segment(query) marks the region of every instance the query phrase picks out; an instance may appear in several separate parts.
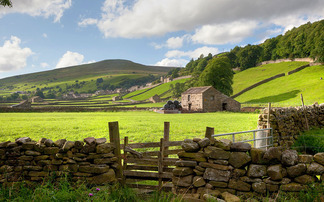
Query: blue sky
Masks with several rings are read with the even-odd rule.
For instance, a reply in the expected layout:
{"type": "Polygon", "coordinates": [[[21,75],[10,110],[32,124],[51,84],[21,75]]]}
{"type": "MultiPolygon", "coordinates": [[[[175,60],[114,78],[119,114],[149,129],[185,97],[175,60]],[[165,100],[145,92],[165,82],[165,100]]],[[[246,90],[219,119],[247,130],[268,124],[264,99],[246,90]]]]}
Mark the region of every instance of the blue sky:
{"type": "Polygon", "coordinates": [[[185,66],[189,60],[209,53],[216,54],[220,52],[227,51],[237,45],[256,44],[263,42],[266,38],[273,37],[283,33],[295,26],[296,27],[309,21],[314,22],[324,18],[324,0],[318,0],[214,0],[91,0],[12,0],[13,7],[0,7],[0,78],[87,63],[110,59],[125,59],[147,65],[174,66],[185,66]]]}

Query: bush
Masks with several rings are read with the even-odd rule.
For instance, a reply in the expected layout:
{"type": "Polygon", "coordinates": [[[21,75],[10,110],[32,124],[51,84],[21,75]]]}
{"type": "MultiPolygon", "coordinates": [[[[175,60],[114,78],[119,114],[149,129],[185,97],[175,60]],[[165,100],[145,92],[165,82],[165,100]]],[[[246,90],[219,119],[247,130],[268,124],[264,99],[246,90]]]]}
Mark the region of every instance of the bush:
{"type": "Polygon", "coordinates": [[[295,142],[293,146],[293,149],[295,149],[300,152],[309,154],[313,154],[313,155],[320,152],[324,152],[324,129],[316,129],[312,130],[305,132],[301,135],[298,138],[295,142]]]}

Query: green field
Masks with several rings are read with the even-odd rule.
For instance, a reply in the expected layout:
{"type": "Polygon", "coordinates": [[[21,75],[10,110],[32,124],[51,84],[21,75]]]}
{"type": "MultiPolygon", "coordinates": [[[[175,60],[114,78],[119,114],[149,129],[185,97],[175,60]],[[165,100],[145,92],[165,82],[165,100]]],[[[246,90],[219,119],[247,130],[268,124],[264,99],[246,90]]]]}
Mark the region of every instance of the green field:
{"type": "Polygon", "coordinates": [[[276,79],[255,88],[237,97],[236,100],[242,103],[256,104],[259,103],[266,103],[270,102],[278,104],[282,106],[290,106],[301,105],[300,94],[303,94],[305,104],[310,105],[316,102],[320,103],[324,103],[324,80],[319,78],[324,78],[324,64],[319,66],[314,66],[308,67],[294,74],[276,79]]]}
{"type": "Polygon", "coordinates": [[[307,62],[280,62],[282,63],[268,64],[248,69],[233,75],[234,76],[233,81],[233,95],[254,84],[265,79],[269,78],[278,74],[285,73],[286,73],[295,69],[303,65],[308,64],[307,62]]]}
{"type": "Polygon", "coordinates": [[[153,112],[146,111],[138,112],[112,112],[76,113],[0,113],[0,142],[7,141],[13,141],[17,138],[22,137],[29,137],[37,141],[43,137],[55,140],[59,139],[76,140],[82,140],[87,137],[97,137],[95,138],[105,137],[109,140],[108,127],[108,122],[119,121],[121,139],[125,136],[129,137],[130,142],[142,142],[159,141],[163,136],[163,128],[165,120],[170,122],[170,141],[183,140],[187,138],[200,137],[204,137],[206,126],[215,128],[215,133],[223,133],[256,129],[257,126],[258,114],[238,113],[228,113],[224,112],[210,113],[184,114],[160,114],[153,112]]]}
{"type": "MultiPolygon", "coordinates": [[[[137,101],[146,100],[155,95],[155,94],[160,95],[164,93],[169,90],[171,85],[175,85],[177,83],[183,83],[189,80],[188,78],[186,79],[182,79],[173,81],[166,83],[165,83],[157,87],[142,94],[135,96],[130,99],[132,99],[137,101]]],[[[126,96],[127,98],[127,95],[126,96]]]]}

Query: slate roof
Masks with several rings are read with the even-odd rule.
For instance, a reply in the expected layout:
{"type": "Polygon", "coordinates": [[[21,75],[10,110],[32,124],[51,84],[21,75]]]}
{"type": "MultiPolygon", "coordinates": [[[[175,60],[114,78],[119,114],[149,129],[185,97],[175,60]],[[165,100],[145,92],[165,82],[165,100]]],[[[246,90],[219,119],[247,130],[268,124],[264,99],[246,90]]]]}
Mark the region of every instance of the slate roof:
{"type": "Polygon", "coordinates": [[[202,87],[194,87],[190,88],[186,91],[183,93],[181,94],[200,94],[204,92],[210,88],[214,88],[211,86],[204,86],[202,87]]]}

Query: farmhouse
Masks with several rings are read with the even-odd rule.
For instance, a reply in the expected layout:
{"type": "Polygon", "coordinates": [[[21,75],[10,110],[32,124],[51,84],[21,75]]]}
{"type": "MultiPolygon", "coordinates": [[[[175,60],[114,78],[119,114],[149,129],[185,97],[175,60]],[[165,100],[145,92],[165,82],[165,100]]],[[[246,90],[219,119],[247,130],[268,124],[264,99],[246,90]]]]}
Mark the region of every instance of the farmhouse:
{"type": "Polygon", "coordinates": [[[31,102],[33,103],[38,102],[43,102],[43,98],[42,98],[38,96],[35,96],[31,98],[31,102]]]}
{"type": "Polygon", "coordinates": [[[148,99],[152,102],[155,103],[161,102],[161,99],[159,95],[156,94],[150,98],[148,99]]]}
{"type": "Polygon", "coordinates": [[[114,96],[113,98],[112,96],[112,101],[117,101],[122,100],[124,99],[120,96],[114,96]]]}
{"type": "Polygon", "coordinates": [[[202,87],[193,87],[182,93],[182,99],[181,101],[183,110],[186,111],[213,112],[218,111],[240,111],[241,104],[233,99],[223,94],[211,86],[206,86],[202,87]]]}

